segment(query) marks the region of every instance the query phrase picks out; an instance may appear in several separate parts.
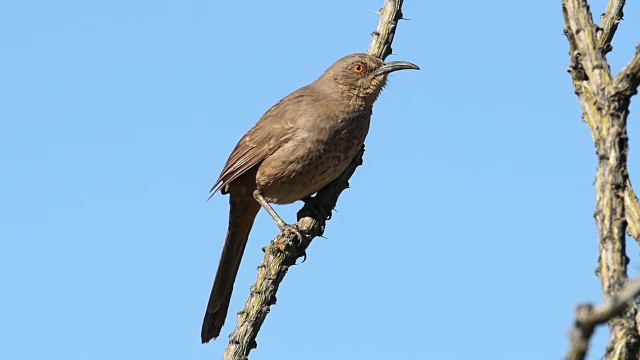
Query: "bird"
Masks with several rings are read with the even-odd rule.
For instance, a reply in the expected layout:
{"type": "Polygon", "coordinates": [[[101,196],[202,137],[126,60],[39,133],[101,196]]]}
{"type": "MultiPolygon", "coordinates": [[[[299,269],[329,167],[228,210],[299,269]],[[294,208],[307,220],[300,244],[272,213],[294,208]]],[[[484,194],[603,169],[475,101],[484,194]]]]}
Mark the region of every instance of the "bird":
{"type": "Polygon", "coordinates": [[[239,141],[230,155],[220,175],[211,189],[211,197],[219,191],[223,194],[228,194],[230,203],[228,230],[203,321],[201,335],[202,344],[219,336],[227,314],[236,277],[250,232],[257,214],[262,207],[269,213],[281,230],[289,229],[299,234],[295,228],[283,221],[270,204],[289,204],[309,197],[338,177],[347,167],[363,145],[370,126],[373,105],[386,84],[388,74],[395,71],[409,69],[420,70],[417,65],[404,61],[386,62],[370,54],[356,53],[341,58],[332,65],[315,81],[293,92],[268,109],[259,120],[239,141]]]}

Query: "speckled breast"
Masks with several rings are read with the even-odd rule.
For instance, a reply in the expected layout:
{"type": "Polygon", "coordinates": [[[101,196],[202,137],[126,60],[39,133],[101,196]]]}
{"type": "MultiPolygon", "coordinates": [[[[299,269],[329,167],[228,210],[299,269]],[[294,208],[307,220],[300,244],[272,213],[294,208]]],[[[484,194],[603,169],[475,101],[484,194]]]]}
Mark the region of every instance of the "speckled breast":
{"type": "Polygon", "coordinates": [[[346,168],[362,146],[369,130],[370,118],[370,111],[354,118],[340,121],[327,121],[308,129],[300,129],[295,136],[260,164],[256,177],[257,187],[269,202],[281,204],[291,203],[311,195],[338,177],[346,168]]]}

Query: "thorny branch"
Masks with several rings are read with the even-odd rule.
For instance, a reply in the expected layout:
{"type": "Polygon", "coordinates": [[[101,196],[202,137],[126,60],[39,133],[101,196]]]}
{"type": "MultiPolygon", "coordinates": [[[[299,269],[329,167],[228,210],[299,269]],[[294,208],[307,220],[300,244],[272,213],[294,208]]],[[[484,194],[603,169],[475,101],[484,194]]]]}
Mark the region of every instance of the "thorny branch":
{"type": "MultiPolygon", "coordinates": [[[[626,124],[631,96],[636,93],[640,74],[639,54],[613,79],[605,56],[612,48],[610,44],[623,14],[624,0],[610,0],[599,27],[595,25],[586,0],[562,0],[562,6],[565,23],[565,33],[569,41],[571,62],[569,69],[575,89],[583,110],[583,118],[590,128],[598,157],[598,165],[596,179],[596,210],[594,215],[599,235],[599,262],[597,270],[607,303],[613,301],[627,281],[626,232],[638,239],[640,208],[627,173],[628,138],[626,124]]],[[[624,302],[616,312],[601,313],[609,316],[585,323],[584,319],[592,319],[594,315],[590,308],[578,307],[577,317],[580,333],[572,332],[572,346],[568,359],[579,359],[584,358],[594,325],[607,321],[612,332],[604,359],[635,359],[640,348],[640,338],[636,329],[635,310],[624,302]]]]}
{"type": "Polygon", "coordinates": [[[601,47],[603,56],[605,55],[613,49],[611,42],[619,24],[623,17],[623,8],[625,4],[625,0],[613,0],[608,2],[607,10],[602,14],[601,19],[600,31],[598,35],[599,45],[601,47]]]}
{"type": "Polygon", "coordinates": [[[576,309],[574,326],[570,333],[570,347],[566,356],[566,360],[581,360],[585,358],[589,345],[589,340],[596,326],[606,322],[611,318],[618,315],[629,306],[631,301],[640,295],[640,277],[628,282],[620,292],[603,303],[595,307],[590,304],[585,304],[581,305],[576,309]]]}
{"type": "Polygon", "coordinates": [[[636,52],[633,58],[620,72],[613,81],[612,90],[615,95],[621,95],[628,99],[632,96],[636,94],[640,85],[640,45],[636,47],[636,52]]]}
{"type": "Polygon", "coordinates": [[[392,43],[398,22],[403,19],[403,16],[401,8],[404,0],[387,0],[379,12],[380,20],[377,29],[372,34],[372,39],[367,53],[368,53],[384,60],[392,53],[392,43]]]}

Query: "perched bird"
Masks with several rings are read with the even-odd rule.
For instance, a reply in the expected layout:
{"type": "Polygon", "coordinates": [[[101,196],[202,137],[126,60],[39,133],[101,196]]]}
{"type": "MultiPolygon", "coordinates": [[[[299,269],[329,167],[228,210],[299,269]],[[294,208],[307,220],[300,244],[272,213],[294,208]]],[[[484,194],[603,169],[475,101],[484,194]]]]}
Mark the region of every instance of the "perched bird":
{"type": "Polygon", "coordinates": [[[266,209],[281,229],[290,228],[268,204],[289,204],[312,195],[339,176],[346,168],[361,148],[368,133],[373,104],[384,87],[389,72],[406,69],[420,69],[417,65],[402,61],[386,62],[367,54],[352,54],[338,60],[314,82],[295,91],[271,107],[260,119],[240,140],[231,154],[218,179],[211,190],[212,196],[219,190],[224,194],[230,194],[230,211],[227,235],[204,318],[201,335],[203,344],[219,336],[227,314],[234,283],[254,219],[262,206],[266,209]]]}

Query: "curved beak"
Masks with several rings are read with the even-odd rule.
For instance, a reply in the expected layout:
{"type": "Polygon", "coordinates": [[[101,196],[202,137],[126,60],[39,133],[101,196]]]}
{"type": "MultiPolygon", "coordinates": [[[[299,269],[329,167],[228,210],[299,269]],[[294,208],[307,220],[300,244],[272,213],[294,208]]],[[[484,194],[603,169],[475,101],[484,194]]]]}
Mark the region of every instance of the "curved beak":
{"type": "Polygon", "coordinates": [[[420,68],[416,65],[412,63],[404,61],[395,61],[389,62],[383,64],[382,66],[375,70],[375,74],[378,75],[387,74],[395,71],[402,70],[410,69],[419,70],[420,68]]]}

